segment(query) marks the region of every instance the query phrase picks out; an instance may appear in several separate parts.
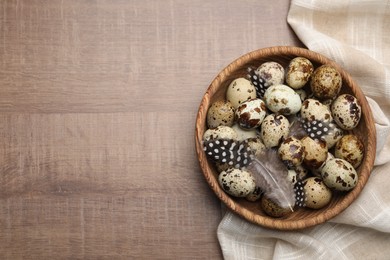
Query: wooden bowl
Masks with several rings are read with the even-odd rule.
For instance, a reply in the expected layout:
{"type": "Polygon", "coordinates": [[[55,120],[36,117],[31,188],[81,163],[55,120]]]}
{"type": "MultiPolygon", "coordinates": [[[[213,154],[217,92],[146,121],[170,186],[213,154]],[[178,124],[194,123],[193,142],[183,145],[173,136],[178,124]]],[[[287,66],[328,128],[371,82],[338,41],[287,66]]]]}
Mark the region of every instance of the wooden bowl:
{"type": "Polygon", "coordinates": [[[343,70],[339,65],[327,58],[317,53],[302,48],[294,47],[271,47],[254,51],[244,55],[231,63],[219,73],[208,88],[202,100],[197,114],[195,135],[196,143],[196,150],[201,169],[206,180],[219,199],[224,203],[234,212],[249,221],[268,228],[284,230],[291,230],[300,229],[316,225],[324,222],[337,215],[349,206],[358,196],[364,187],[370,175],[374,163],[376,148],[376,135],[374,123],[371,110],[363,93],[348,73],[343,70]],[[248,67],[257,67],[261,64],[268,61],[275,61],[286,67],[290,60],[298,56],[305,57],[312,62],[315,68],[323,64],[328,64],[334,66],[341,74],[343,81],[341,93],[349,93],[353,95],[360,101],[362,108],[362,117],[360,123],[352,132],[361,138],[365,146],[365,151],[363,161],[357,170],[359,177],[358,183],[354,189],[346,193],[336,194],[328,205],[322,209],[316,210],[305,208],[301,208],[284,217],[278,218],[269,217],[262,210],[259,202],[250,202],[245,199],[233,197],[225,193],[218,183],[218,173],[215,168],[213,163],[207,159],[201,144],[203,133],[207,130],[206,117],[209,106],[215,101],[225,99],[225,93],[228,86],[234,79],[246,76],[248,67]]]}

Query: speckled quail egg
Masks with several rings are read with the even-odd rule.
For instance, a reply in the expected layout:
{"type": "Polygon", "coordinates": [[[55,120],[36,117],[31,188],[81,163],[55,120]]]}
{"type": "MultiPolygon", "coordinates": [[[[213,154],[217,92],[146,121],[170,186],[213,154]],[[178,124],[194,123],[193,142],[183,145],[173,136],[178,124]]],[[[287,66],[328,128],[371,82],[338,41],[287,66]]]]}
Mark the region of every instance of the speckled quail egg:
{"type": "Polygon", "coordinates": [[[305,165],[306,166],[310,169],[318,169],[325,161],[327,157],[328,151],[327,147],[325,142],[320,140],[315,140],[307,136],[301,139],[301,142],[304,147],[305,151],[304,159],[303,161],[305,165]]]}
{"type": "Polygon", "coordinates": [[[253,129],[259,127],[261,124],[266,115],[266,106],[263,100],[257,98],[255,99],[248,100],[239,105],[236,110],[236,119],[238,124],[241,128],[248,129],[253,129]]]}
{"type": "Polygon", "coordinates": [[[331,109],[332,114],[335,121],[339,126],[341,128],[345,130],[350,130],[356,127],[360,121],[361,115],[361,107],[358,100],[353,96],[349,94],[342,94],[336,98],[332,104],[331,109]]]}
{"type": "Polygon", "coordinates": [[[226,91],[226,100],[230,102],[233,106],[236,109],[239,105],[247,100],[256,98],[256,91],[254,85],[248,80],[244,78],[237,78],[231,82],[226,91]]]}
{"type": "Polygon", "coordinates": [[[323,167],[321,173],[324,183],[330,188],[340,191],[347,191],[353,189],[356,185],[358,181],[358,175],[356,171],[350,163],[343,159],[338,158],[334,158],[327,161],[323,167]]]}
{"type": "Polygon", "coordinates": [[[314,121],[331,122],[333,118],[332,117],[331,112],[328,108],[328,107],[324,105],[319,101],[315,99],[309,98],[310,99],[306,99],[302,104],[302,107],[300,113],[302,118],[310,121],[314,121]]]}
{"type": "Polygon", "coordinates": [[[333,67],[329,65],[322,65],[314,71],[311,79],[310,84],[313,95],[321,100],[330,99],[335,97],[339,94],[342,84],[342,78],[339,72],[333,67]]]}
{"type": "Polygon", "coordinates": [[[253,192],[256,187],[255,181],[251,173],[247,171],[238,169],[231,168],[226,171],[220,172],[218,179],[220,185],[226,193],[236,197],[245,197],[252,192],[253,192]]]}
{"type": "Polygon", "coordinates": [[[234,108],[230,102],[221,100],[213,103],[211,105],[207,113],[207,124],[209,128],[214,128],[222,125],[227,126],[232,126],[234,122],[235,118],[235,112],[234,108]]]}
{"type": "Polygon", "coordinates": [[[238,138],[238,136],[235,130],[232,128],[228,126],[218,126],[218,127],[211,129],[207,129],[204,134],[203,136],[203,140],[206,141],[214,139],[228,139],[237,140],[238,138]]]}
{"type": "Polygon", "coordinates": [[[301,164],[302,165],[299,165],[295,167],[294,166],[294,171],[296,172],[298,177],[300,177],[298,178],[302,180],[304,179],[308,176],[309,172],[309,170],[301,164]]]}
{"type": "Polygon", "coordinates": [[[317,177],[310,177],[304,180],[304,191],[306,199],[305,203],[307,208],[315,209],[319,209],[324,207],[330,203],[332,196],[332,191],[325,184],[321,178],[317,177]]]}
{"type": "Polygon", "coordinates": [[[255,129],[248,130],[242,129],[242,128],[237,125],[239,124],[234,124],[232,127],[232,129],[236,132],[237,136],[237,140],[239,141],[243,141],[252,138],[256,138],[259,134],[257,130],[255,129]]]}
{"type": "Polygon", "coordinates": [[[292,136],[291,136],[282,141],[282,142],[279,147],[278,152],[279,156],[288,168],[292,168],[297,166],[301,164],[303,161],[305,153],[305,148],[302,144],[300,140],[292,136]]]}
{"type": "Polygon", "coordinates": [[[303,87],[309,80],[314,70],[313,64],[306,58],[302,57],[297,57],[293,59],[292,59],[289,64],[287,68],[286,75],[286,82],[291,88],[295,89],[299,89],[303,87]]]}
{"type": "Polygon", "coordinates": [[[261,127],[260,135],[263,142],[266,147],[269,148],[278,146],[285,138],[287,138],[289,131],[289,122],[287,118],[282,115],[270,114],[264,119],[262,124],[261,127]]]}
{"type": "Polygon", "coordinates": [[[285,72],[283,66],[276,62],[270,61],[271,62],[266,62],[262,64],[257,68],[256,73],[265,80],[266,84],[270,86],[273,85],[282,84],[284,81],[285,76],[285,72]]]}
{"type": "Polygon", "coordinates": [[[290,213],[291,213],[291,210],[288,208],[283,208],[265,196],[262,196],[261,199],[261,207],[266,214],[273,217],[280,217],[285,216],[290,213]]]}
{"type": "Polygon", "coordinates": [[[361,163],[363,158],[364,152],[364,145],[360,139],[355,135],[351,134],[350,134],[343,136],[337,143],[335,147],[335,157],[343,159],[347,161],[356,169],[361,163]]]}
{"type": "Polygon", "coordinates": [[[287,180],[291,182],[293,185],[297,183],[298,179],[299,181],[300,179],[297,172],[293,169],[289,169],[288,172],[287,176],[287,180]]]}
{"type": "Polygon", "coordinates": [[[253,192],[252,192],[245,197],[248,201],[252,201],[253,202],[259,200],[261,197],[263,192],[262,191],[260,187],[256,186],[256,187],[253,192]]]}
{"type": "Polygon", "coordinates": [[[297,113],[301,108],[302,102],[300,96],[291,88],[282,84],[274,85],[268,88],[265,92],[264,96],[264,100],[268,109],[275,113],[279,113],[285,115],[291,115],[297,113]]]}
{"type": "Polygon", "coordinates": [[[334,155],[332,153],[328,152],[327,158],[325,162],[317,169],[314,169],[312,172],[313,175],[317,177],[321,177],[321,173],[322,169],[327,161],[334,158],[334,155]]]}
{"type": "Polygon", "coordinates": [[[265,145],[263,143],[260,138],[256,137],[257,138],[252,138],[246,139],[247,144],[251,151],[252,151],[253,155],[258,156],[263,153],[266,149],[265,145]]]}

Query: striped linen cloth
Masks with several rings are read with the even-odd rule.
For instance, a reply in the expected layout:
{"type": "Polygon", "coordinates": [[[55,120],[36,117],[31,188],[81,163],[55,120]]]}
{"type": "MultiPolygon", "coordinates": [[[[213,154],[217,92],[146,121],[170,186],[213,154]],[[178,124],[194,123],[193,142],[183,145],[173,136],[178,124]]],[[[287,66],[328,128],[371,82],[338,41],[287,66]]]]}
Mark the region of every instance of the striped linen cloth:
{"type": "Polygon", "coordinates": [[[351,74],[368,98],[376,122],[377,138],[377,153],[374,170],[362,193],[354,203],[338,216],[323,224],[303,230],[288,232],[267,229],[250,223],[227,210],[218,228],[218,237],[222,250],[225,259],[390,259],[390,162],[390,141],[388,137],[390,128],[390,1],[372,0],[351,0],[347,1],[331,0],[292,0],[287,20],[299,38],[309,49],[325,55],[338,63],[351,74]]]}

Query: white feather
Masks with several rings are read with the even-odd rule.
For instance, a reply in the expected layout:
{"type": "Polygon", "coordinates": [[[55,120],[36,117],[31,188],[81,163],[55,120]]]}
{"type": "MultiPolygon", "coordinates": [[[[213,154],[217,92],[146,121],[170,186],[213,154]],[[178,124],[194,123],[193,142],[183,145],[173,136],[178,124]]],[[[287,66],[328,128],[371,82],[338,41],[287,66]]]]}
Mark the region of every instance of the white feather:
{"type": "Polygon", "coordinates": [[[283,208],[290,208],[292,212],[295,204],[295,194],[293,184],[287,180],[287,175],[288,171],[286,167],[283,163],[278,156],[277,151],[270,149],[263,154],[259,157],[255,158],[252,162],[248,167],[248,169],[253,175],[255,179],[256,183],[261,189],[268,198],[283,208]]]}

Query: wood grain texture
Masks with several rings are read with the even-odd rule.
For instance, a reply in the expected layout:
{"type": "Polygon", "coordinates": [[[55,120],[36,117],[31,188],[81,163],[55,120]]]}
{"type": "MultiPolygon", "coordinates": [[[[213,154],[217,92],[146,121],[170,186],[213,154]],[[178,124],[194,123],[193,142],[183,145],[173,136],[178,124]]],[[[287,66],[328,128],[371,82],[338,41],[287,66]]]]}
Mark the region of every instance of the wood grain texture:
{"type": "Polygon", "coordinates": [[[220,203],[207,184],[197,162],[193,137],[197,108],[207,87],[221,69],[240,55],[258,48],[276,45],[300,45],[285,22],[289,1],[277,0],[270,6],[267,1],[184,1],[60,0],[6,0],[0,2],[0,243],[1,259],[116,259],[120,258],[199,259],[217,259],[222,257],[216,235],[216,229],[221,218],[220,203]]]}

